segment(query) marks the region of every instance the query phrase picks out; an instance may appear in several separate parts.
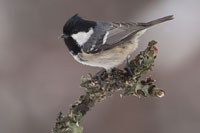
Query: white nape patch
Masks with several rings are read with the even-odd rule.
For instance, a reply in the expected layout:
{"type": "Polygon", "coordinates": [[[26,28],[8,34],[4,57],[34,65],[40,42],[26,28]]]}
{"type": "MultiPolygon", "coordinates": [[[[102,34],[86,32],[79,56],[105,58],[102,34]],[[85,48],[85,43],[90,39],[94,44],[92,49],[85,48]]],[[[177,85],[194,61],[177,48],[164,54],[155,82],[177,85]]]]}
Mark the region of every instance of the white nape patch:
{"type": "Polygon", "coordinates": [[[109,32],[105,32],[107,33],[105,34],[103,40],[103,44],[105,44],[108,36],[109,34],[109,32]]]}
{"type": "Polygon", "coordinates": [[[81,46],[88,41],[88,40],[94,32],[93,28],[89,28],[91,29],[87,32],[79,32],[75,34],[72,34],[71,37],[77,42],[79,46],[81,46]]]}

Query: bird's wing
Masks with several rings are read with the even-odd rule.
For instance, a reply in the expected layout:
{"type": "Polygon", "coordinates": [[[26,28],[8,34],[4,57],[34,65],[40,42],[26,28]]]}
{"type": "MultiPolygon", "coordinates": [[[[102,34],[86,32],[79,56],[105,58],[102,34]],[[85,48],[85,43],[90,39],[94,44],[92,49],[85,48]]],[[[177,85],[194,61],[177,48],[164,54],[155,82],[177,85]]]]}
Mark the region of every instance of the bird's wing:
{"type": "Polygon", "coordinates": [[[171,16],[168,16],[161,18],[145,23],[124,22],[114,22],[110,23],[102,22],[98,22],[96,28],[95,28],[97,32],[96,31],[88,42],[88,45],[85,45],[83,48],[84,52],[89,53],[94,53],[104,50],[110,49],[120,44],[129,40],[138,32],[145,29],[157,24],[167,21],[171,20],[173,19],[173,15],[169,15],[171,16]]]}
{"type": "Polygon", "coordinates": [[[89,53],[95,53],[100,51],[105,50],[112,48],[121,43],[128,40],[136,33],[142,30],[146,27],[137,25],[137,23],[129,22],[116,22],[108,23],[100,22],[102,23],[98,23],[95,34],[91,38],[87,43],[87,45],[84,45],[83,48],[84,52],[89,53]]]}
{"type": "Polygon", "coordinates": [[[113,21],[112,26],[108,31],[108,36],[107,36],[105,44],[111,46],[116,45],[120,43],[121,44],[122,42],[131,39],[128,37],[132,37],[132,35],[133,35],[139,31],[143,30],[144,29],[146,28],[142,26],[140,26],[136,23],[130,22],[114,22],[113,21]]]}

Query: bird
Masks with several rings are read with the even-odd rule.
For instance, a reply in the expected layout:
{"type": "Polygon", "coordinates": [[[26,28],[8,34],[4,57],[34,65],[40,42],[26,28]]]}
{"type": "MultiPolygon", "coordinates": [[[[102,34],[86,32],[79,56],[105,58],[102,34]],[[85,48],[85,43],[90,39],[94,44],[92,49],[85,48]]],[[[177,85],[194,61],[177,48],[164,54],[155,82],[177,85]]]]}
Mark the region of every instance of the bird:
{"type": "Polygon", "coordinates": [[[96,21],[85,19],[81,17],[77,14],[76,14],[69,18],[66,22],[63,27],[63,34],[61,34],[59,38],[63,38],[66,45],[69,50],[70,54],[74,57],[75,60],[82,64],[90,66],[104,68],[103,70],[96,74],[98,77],[105,71],[109,71],[121,64],[127,59],[127,69],[131,74],[131,70],[129,67],[128,57],[137,49],[138,45],[139,38],[152,26],[156,25],[160,23],[168,21],[173,19],[173,15],[166,16],[155,20],[144,23],[126,22],[112,22],[96,21]]]}

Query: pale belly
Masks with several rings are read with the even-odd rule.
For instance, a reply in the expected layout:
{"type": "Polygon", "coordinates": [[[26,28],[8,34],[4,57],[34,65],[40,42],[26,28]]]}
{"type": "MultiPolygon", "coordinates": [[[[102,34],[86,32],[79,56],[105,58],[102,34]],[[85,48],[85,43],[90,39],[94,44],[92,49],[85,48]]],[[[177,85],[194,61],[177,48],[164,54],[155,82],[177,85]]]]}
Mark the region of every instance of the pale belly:
{"type": "Polygon", "coordinates": [[[114,48],[109,50],[103,51],[99,53],[93,54],[82,53],[82,54],[75,57],[76,60],[81,63],[87,65],[97,67],[102,67],[106,69],[107,70],[112,69],[112,68],[117,66],[123,63],[124,60],[126,60],[127,56],[133,52],[137,47],[138,44],[135,41],[134,43],[130,42],[131,43],[122,44],[124,45],[117,46],[114,48]]]}
{"type": "Polygon", "coordinates": [[[101,67],[107,69],[105,70],[109,70],[123,63],[124,60],[126,60],[127,56],[131,54],[131,53],[135,51],[138,46],[138,38],[146,31],[143,31],[142,34],[140,33],[136,35],[133,39],[128,42],[117,46],[111,49],[103,51],[98,53],[92,54],[88,54],[83,52],[83,53],[76,56],[74,56],[75,60],[76,60],[81,63],[85,65],[87,65],[97,67],[101,67]]]}

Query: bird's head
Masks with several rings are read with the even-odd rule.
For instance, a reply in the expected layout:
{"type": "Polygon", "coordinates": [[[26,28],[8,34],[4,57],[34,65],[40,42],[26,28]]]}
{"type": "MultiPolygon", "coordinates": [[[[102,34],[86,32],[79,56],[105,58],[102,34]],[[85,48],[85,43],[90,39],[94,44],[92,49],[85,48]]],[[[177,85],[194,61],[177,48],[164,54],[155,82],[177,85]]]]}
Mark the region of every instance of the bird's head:
{"type": "MultiPolygon", "coordinates": [[[[95,27],[96,23],[97,22],[85,20],[81,18],[78,14],[76,14],[73,16],[69,19],[68,19],[63,28],[63,33],[60,37],[60,38],[64,38],[73,37],[73,35],[77,35],[79,33],[87,33],[91,30],[90,29],[95,27]]],[[[83,35],[82,37],[84,37],[83,35]]]]}
{"type": "Polygon", "coordinates": [[[64,25],[63,30],[63,34],[58,38],[63,38],[65,42],[65,43],[69,49],[69,50],[74,52],[75,53],[80,52],[80,50],[78,52],[77,49],[80,49],[80,47],[86,43],[94,32],[94,29],[96,25],[96,22],[83,19],[77,14],[76,14],[70,18],[64,25]]]}

